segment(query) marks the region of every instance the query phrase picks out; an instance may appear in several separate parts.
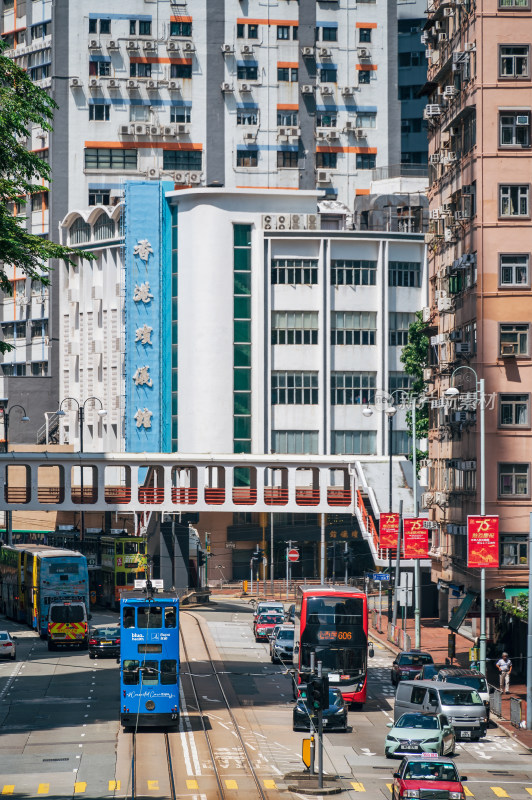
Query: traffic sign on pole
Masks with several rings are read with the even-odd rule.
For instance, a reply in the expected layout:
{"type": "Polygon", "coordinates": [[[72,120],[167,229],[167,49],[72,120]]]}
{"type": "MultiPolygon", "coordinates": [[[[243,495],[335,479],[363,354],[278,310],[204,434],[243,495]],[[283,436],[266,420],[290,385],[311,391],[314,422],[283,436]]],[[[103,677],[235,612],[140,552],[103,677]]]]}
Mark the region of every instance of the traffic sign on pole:
{"type": "Polygon", "coordinates": [[[374,581],[389,581],[391,576],[387,573],[376,573],[371,576],[374,581]]]}
{"type": "Polygon", "coordinates": [[[297,562],[299,559],[299,551],[296,549],[292,548],[287,551],[287,557],[288,561],[293,562],[297,562]]]}

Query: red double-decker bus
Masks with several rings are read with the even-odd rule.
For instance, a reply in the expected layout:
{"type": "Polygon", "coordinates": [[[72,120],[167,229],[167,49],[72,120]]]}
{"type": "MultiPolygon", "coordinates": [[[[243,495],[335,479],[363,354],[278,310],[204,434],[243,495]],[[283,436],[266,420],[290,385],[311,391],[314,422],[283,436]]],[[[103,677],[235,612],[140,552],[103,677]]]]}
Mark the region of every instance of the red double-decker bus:
{"type": "Polygon", "coordinates": [[[295,613],[294,664],[298,669],[300,682],[306,682],[310,674],[311,652],[315,652],[315,662],[322,661],[323,674],[328,676],[330,686],[339,688],[346,702],[355,705],[363,704],[366,700],[367,690],[368,626],[367,598],[365,594],[345,587],[308,587],[300,586],[298,590],[295,613]]]}

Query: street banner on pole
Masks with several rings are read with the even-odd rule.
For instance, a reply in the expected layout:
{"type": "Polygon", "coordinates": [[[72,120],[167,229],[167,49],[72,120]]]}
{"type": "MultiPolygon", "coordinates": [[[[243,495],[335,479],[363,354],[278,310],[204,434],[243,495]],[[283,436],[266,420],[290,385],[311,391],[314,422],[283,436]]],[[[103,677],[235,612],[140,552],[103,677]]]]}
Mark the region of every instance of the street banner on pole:
{"type": "Polygon", "coordinates": [[[381,513],[379,521],[379,544],[381,548],[388,549],[396,549],[397,545],[399,528],[399,513],[381,513]]]}
{"type": "Polygon", "coordinates": [[[423,526],[424,518],[404,518],[403,522],[404,550],[404,559],[415,559],[428,558],[428,530],[423,526]]]}
{"type": "Polygon", "coordinates": [[[467,520],[468,538],[468,567],[479,568],[499,568],[499,516],[468,516],[467,520]]]}

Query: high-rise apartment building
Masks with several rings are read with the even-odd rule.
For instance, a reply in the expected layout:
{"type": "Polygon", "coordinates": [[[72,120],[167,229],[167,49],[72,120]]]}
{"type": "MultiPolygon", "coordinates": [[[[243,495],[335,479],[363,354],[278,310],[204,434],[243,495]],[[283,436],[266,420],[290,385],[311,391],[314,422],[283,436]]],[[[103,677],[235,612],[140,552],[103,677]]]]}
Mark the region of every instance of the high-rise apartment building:
{"type": "MultiPolygon", "coordinates": [[[[426,29],[427,45],[431,51],[425,116],[429,125],[430,283],[431,305],[424,312],[430,338],[430,371],[431,386],[429,454],[429,492],[424,498],[439,526],[433,540],[433,579],[457,598],[469,589],[479,591],[479,570],[467,569],[466,515],[480,512],[481,468],[485,468],[486,514],[500,516],[500,569],[486,569],[488,600],[501,597],[513,587],[526,585],[531,479],[531,340],[532,300],[530,291],[531,177],[530,6],[525,0],[482,0],[477,3],[431,1],[426,29]],[[479,393],[479,379],[485,379],[485,466],[480,462],[479,393]],[[453,401],[443,394],[451,385],[461,390],[453,401]]],[[[447,595],[441,591],[441,615],[447,617],[447,595]]]]}
{"type": "Polygon", "coordinates": [[[405,174],[405,165],[411,165],[414,172],[417,166],[426,166],[428,157],[427,124],[423,117],[424,99],[419,93],[426,81],[427,65],[426,50],[422,32],[426,22],[426,0],[417,0],[413,2],[398,0],[398,93],[401,109],[401,163],[405,174]]]}

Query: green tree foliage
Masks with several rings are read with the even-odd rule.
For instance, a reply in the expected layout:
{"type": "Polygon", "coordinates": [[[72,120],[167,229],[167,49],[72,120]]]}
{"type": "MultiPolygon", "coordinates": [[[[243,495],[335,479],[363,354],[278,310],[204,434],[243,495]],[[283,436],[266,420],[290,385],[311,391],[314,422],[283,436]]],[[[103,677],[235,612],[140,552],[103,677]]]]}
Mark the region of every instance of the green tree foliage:
{"type": "MultiPolygon", "coordinates": [[[[429,428],[428,403],[420,401],[425,395],[426,385],[423,375],[423,371],[428,365],[428,352],[429,342],[426,332],[426,325],[423,321],[421,312],[417,312],[415,321],[409,326],[408,343],[403,348],[400,359],[404,366],[407,374],[412,377],[412,393],[419,399],[416,410],[416,441],[427,438],[429,428]]],[[[407,423],[410,434],[412,437],[412,416],[410,410],[407,414],[407,423]]],[[[428,452],[417,449],[417,460],[427,458],[428,452]]]]}
{"type": "MultiPolygon", "coordinates": [[[[4,55],[5,45],[0,44],[0,291],[12,294],[12,285],[7,276],[4,265],[11,265],[19,272],[46,285],[49,283],[49,273],[48,259],[65,259],[70,262],[70,255],[79,253],[75,250],[52,242],[47,239],[33,235],[25,229],[25,215],[12,215],[13,204],[24,205],[27,196],[43,191],[43,182],[50,181],[50,168],[48,163],[26,148],[32,125],[36,124],[44,130],[50,131],[53,112],[57,106],[47,93],[33,84],[26,72],[4,55]]],[[[12,349],[10,345],[0,341],[0,353],[12,349]]],[[[92,258],[91,254],[82,254],[86,258],[92,258]]]]}

